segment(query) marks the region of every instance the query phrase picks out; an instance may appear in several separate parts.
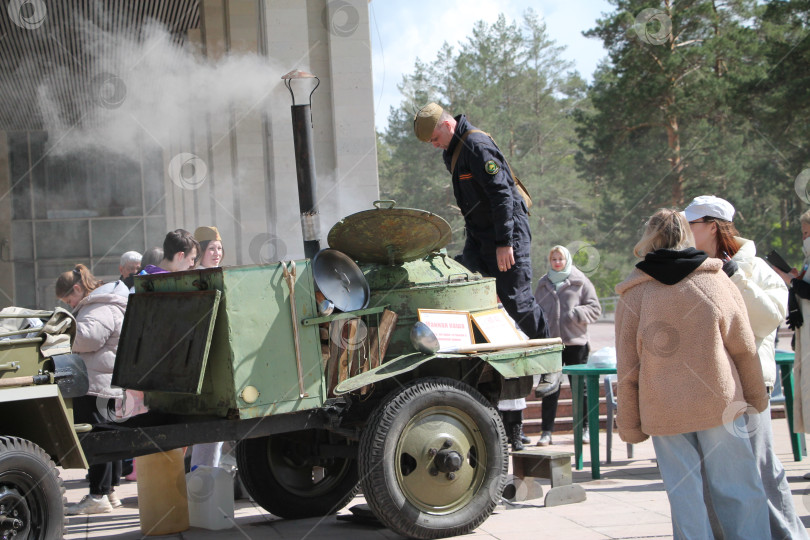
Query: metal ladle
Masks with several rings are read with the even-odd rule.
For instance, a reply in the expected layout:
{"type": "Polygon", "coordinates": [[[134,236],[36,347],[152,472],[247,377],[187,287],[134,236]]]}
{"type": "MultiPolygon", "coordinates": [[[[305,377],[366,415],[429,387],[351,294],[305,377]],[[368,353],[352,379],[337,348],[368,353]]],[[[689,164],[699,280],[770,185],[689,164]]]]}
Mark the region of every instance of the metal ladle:
{"type": "Polygon", "coordinates": [[[413,326],[410,333],[410,339],[412,344],[416,350],[424,354],[432,355],[439,351],[440,345],[438,339],[431,329],[424,323],[419,321],[418,321],[413,326]]]}

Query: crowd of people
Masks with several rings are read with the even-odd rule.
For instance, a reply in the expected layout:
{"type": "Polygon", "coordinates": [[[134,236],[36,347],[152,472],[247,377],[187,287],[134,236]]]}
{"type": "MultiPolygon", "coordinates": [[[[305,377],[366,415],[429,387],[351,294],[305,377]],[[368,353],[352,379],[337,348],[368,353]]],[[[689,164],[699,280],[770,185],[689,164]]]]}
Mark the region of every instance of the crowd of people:
{"type": "MultiPolygon", "coordinates": [[[[741,236],[734,224],[735,207],[723,198],[703,194],[683,209],[661,209],[650,216],[632,254],[640,260],[627,278],[616,286],[619,299],[614,320],[618,384],[618,433],[624,441],[636,444],[651,438],[669,501],[675,538],[809,538],[796,512],[786,475],[774,451],[769,403],[776,381],[775,336],[785,317],[795,333],[797,396],[794,420],[797,431],[804,431],[810,414],[810,369],[801,369],[810,359],[810,334],[803,320],[810,317],[810,277],[807,260],[801,270],[777,270],[757,255],[754,242],[741,236]]],[[[532,291],[531,238],[528,215],[532,199],[520,188],[503,154],[490,136],[474,127],[464,115],[453,116],[433,102],[419,111],[413,121],[416,137],[441,149],[459,207],[464,215],[466,235],[461,260],[469,269],[495,278],[498,298],[521,331],[529,338],[558,337],[563,340],[562,365],[585,364],[590,354],[588,328],[602,313],[594,286],[563,245],[556,245],[548,252],[548,269],[532,291]]],[[[182,228],[168,233],[162,246],[142,255],[130,251],[121,256],[119,280],[103,284],[81,263],[59,276],[55,288],[57,298],[70,306],[76,319],[77,332],[73,350],[84,358],[90,379],[88,396],[74,400],[76,422],[103,423],[119,414],[124,391],[111,385],[116,349],[134,276],[220,266],[225,253],[216,227],[199,227],[193,235],[182,228]]],[[[89,494],[66,509],[69,515],[109,512],[121,504],[114,492],[122,475],[122,462],[91,465],[88,476],[89,494]]],[[[499,403],[510,445],[517,451],[530,442],[521,429],[526,396],[509,395],[499,403]]],[[[560,391],[558,379],[542,377],[536,393],[543,398],[540,447],[551,444],[560,391]]],[[[193,446],[192,465],[218,466],[223,442],[193,446]]],[[[800,218],[804,251],[810,262],[810,210],[800,218]]]]}
{"type": "MultiPolygon", "coordinates": [[[[209,268],[219,266],[224,255],[222,240],[216,227],[198,227],[194,234],[182,229],[173,230],[167,234],[161,247],[152,248],[142,255],[135,251],[127,251],[120,257],[119,279],[109,283],[101,283],[84,264],[79,264],[59,276],[55,285],[56,298],[70,307],[76,321],[76,336],[72,350],[82,357],[88,371],[89,387],[87,395],[73,400],[74,419],[76,423],[96,424],[114,422],[123,415],[129,416],[145,410],[135,391],[121,389],[111,384],[116,354],[129,295],[134,291],[134,279],[136,275],[182,271],[194,268],[209,268]],[[126,405],[127,398],[136,402],[126,405]]],[[[121,461],[90,465],[88,472],[89,492],[77,503],[66,505],[66,515],[109,513],[122,505],[115,492],[123,476],[130,480],[135,479],[137,472],[131,463],[126,471],[121,461]]],[[[195,464],[218,466],[222,442],[194,446],[195,464]]]]}
{"type": "MultiPolygon", "coordinates": [[[[779,271],[757,256],[754,242],[740,236],[733,223],[735,209],[731,203],[713,195],[696,197],[685,209],[660,209],[647,220],[644,233],[632,252],[640,260],[631,274],[615,288],[619,296],[615,320],[618,391],[618,432],[624,441],[637,444],[651,437],[670,505],[674,538],[808,538],[806,530],[797,515],[784,470],[774,452],[769,403],[776,380],[775,336],[786,316],[795,333],[796,375],[800,391],[795,404],[795,430],[805,431],[805,418],[810,418],[810,369],[800,369],[810,358],[810,337],[803,316],[810,316],[810,277],[807,260],[801,270],[779,271]]],[[[465,221],[466,236],[462,259],[468,267],[495,278],[504,307],[529,337],[562,337],[564,365],[584,363],[589,354],[587,325],[599,318],[600,308],[592,283],[573,264],[571,254],[561,245],[550,249],[547,274],[540,279],[532,299],[527,297],[526,286],[531,280],[531,265],[526,247],[531,240],[526,199],[506,159],[489,135],[474,128],[464,115],[452,116],[435,102],[420,109],[414,117],[415,137],[443,150],[443,160],[451,176],[454,194],[465,221]],[[515,259],[530,269],[517,277],[508,270],[515,259]]],[[[543,397],[540,446],[551,444],[559,392],[559,379],[551,374],[540,379],[535,395],[543,397]]],[[[518,451],[529,441],[514,424],[520,421],[511,411],[503,414],[510,445],[518,451]]],[[[810,261],[810,210],[800,218],[804,253],[810,261]]]]}

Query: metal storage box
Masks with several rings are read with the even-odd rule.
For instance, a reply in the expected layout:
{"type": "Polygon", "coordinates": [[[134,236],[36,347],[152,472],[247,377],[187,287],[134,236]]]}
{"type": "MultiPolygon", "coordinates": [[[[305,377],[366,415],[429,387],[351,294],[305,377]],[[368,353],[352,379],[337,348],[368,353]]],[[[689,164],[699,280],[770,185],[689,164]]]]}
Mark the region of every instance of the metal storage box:
{"type": "Polygon", "coordinates": [[[295,304],[298,321],[292,321],[289,289],[284,279],[282,262],[267,265],[202,269],[176,273],[139,276],[136,280],[136,294],[130,297],[116,362],[113,384],[146,392],[146,403],[150,408],[173,413],[251,418],[318,407],[323,403],[324,395],[319,334],[316,326],[302,326],[299,321],[315,315],[316,307],[310,260],[296,261],[295,304]],[[298,326],[301,368],[305,397],[300,397],[293,328],[293,323],[298,326]]]}

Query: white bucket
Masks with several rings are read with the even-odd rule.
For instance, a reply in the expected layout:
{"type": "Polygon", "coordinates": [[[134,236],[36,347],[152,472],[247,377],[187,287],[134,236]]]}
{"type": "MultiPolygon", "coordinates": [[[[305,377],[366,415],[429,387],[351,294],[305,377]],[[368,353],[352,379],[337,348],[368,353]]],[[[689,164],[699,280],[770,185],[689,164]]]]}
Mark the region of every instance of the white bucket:
{"type": "Polygon", "coordinates": [[[225,470],[218,467],[199,466],[185,476],[188,492],[189,525],[211,530],[219,530],[231,528],[234,524],[233,476],[225,470]]]}

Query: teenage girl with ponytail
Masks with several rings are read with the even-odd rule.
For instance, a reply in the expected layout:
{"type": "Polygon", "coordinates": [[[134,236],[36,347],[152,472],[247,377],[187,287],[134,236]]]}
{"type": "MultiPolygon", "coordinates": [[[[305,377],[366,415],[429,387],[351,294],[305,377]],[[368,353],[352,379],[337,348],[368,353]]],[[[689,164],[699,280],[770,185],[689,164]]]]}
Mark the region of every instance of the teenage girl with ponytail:
{"type": "MultiPolygon", "coordinates": [[[[129,293],[128,287],[121,281],[104,284],[95,277],[85,265],[77,264],[73,269],[60,275],[55,284],[56,297],[71,307],[76,321],[76,336],[72,350],[81,356],[87,368],[89,383],[88,395],[73,400],[74,422],[96,424],[114,420],[116,400],[120,401],[123,395],[122,389],[110,386],[120,334],[129,293]]],[[[115,495],[113,490],[119,483],[121,475],[121,461],[90,465],[89,474],[90,492],[79,503],[66,505],[66,515],[107,513],[122,504],[115,495]]]]}

